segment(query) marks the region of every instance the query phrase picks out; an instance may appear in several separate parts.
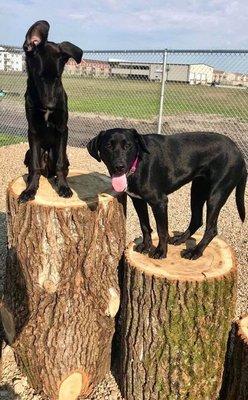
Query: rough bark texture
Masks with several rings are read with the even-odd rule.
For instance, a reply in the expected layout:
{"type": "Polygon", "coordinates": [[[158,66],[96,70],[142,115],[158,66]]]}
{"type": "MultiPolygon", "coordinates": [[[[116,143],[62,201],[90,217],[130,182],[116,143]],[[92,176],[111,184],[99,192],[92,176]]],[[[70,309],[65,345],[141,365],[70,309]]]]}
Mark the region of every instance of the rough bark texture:
{"type": "Polygon", "coordinates": [[[121,354],[120,359],[120,368],[117,372],[117,377],[123,396],[127,400],[185,400],[214,400],[218,397],[225,356],[227,339],[234,313],[236,286],[236,273],[232,253],[226,244],[220,239],[215,239],[208,248],[203,257],[196,261],[191,261],[180,258],[180,251],[184,246],[178,247],[169,246],[168,256],[166,260],[152,260],[133,251],[133,244],[126,250],[122,286],[122,295],[120,315],[116,337],[118,348],[121,354]]]}
{"type": "Polygon", "coordinates": [[[234,340],[232,344],[232,351],[230,359],[226,366],[226,372],[224,376],[223,385],[220,396],[220,400],[248,400],[248,317],[246,317],[235,323],[235,335],[234,340]]]}
{"type": "Polygon", "coordinates": [[[8,251],[5,292],[2,313],[7,316],[3,321],[6,335],[14,349],[18,363],[28,378],[30,384],[37,392],[50,399],[73,400],[80,394],[86,395],[104,376],[110,369],[111,342],[114,331],[114,313],[117,312],[119,293],[117,268],[124,249],[125,231],[125,221],[123,200],[114,197],[109,180],[104,175],[75,172],[69,176],[70,185],[74,192],[72,199],[60,199],[46,178],[41,178],[39,191],[35,200],[24,204],[18,204],[18,196],[25,185],[22,177],[10,184],[7,195],[8,211],[8,251]],[[114,310],[111,305],[114,301],[114,310]]]}

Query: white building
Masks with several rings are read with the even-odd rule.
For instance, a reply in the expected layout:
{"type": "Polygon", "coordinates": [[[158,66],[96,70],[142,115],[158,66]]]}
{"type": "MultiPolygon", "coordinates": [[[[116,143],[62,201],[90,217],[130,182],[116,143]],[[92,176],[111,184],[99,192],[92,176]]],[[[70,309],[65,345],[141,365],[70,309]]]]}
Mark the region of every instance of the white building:
{"type": "Polygon", "coordinates": [[[190,64],[189,71],[189,83],[192,84],[211,84],[213,81],[214,73],[214,69],[213,67],[206,64],[190,64]]]}
{"type": "Polygon", "coordinates": [[[23,57],[21,52],[17,50],[4,47],[0,47],[0,71],[22,71],[23,69],[23,57]]]}

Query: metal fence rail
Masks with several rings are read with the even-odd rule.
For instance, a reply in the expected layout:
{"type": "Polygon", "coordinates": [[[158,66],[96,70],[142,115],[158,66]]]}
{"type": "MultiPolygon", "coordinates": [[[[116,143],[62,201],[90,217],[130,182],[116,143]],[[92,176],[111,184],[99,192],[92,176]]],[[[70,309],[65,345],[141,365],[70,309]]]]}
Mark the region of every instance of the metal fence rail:
{"type": "MultiPolygon", "coordinates": [[[[103,129],[114,127],[134,127],[142,133],[157,132],[165,135],[180,131],[215,131],[226,134],[234,139],[248,158],[248,50],[193,50],[101,51],[86,50],[82,62],[78,67],[72,60],[67,63],[63,76],[63,81],[68,97],[68,104],[70,113],[69,124],[69,143],[74,146],[84,146],[90,138],[103,129]]],[[[24,106],[24,96],[26,84],[26,71],[13,71],[20,66],[20,56],[25,66],[22,51],[16,47],[12,49],[3,45],[0,49],[0,145],[26,140],[27,128],[24,106]]]]}

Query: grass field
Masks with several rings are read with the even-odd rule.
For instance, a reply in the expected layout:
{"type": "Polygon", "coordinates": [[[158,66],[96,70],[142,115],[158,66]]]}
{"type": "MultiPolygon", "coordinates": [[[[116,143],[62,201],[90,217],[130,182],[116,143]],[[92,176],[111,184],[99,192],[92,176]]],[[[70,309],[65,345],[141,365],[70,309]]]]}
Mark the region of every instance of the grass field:
{"type": "MultiPolygon", "coordinates": [[[[156,82],[118,79],[111,79],[80,77],[72,77],[64,76],[63,81],[69,100],[69,110],[78,112],[87,113],[105,114],[115,116],[139,119],[149,119],[158,115],[161,84],[156,82]]],[[[164,115],[172,115],[185,113],[196,114],[212,114],[230,117],[236,117],[247,122],[248,118],[248,90],[237,89],[233,88],[221,88],[198,85],[176,84],[168,83],[165,88],[164,115]]],[[[19,101],[23,101],[23,97],[25,90],[26,80],[26,76],[22,74],[15,75],[11,74],[0,74],[0,89],[10,92],[1,102],[5,102],[9,99],[19,101]]]]}
{"type": "Polygon", "coordinates": [[[0,147],[7,145],[20,143],[25,141],[25,138],[21,136],[16,135],[12,135],[2,134],[0,132],[0,147]]]}

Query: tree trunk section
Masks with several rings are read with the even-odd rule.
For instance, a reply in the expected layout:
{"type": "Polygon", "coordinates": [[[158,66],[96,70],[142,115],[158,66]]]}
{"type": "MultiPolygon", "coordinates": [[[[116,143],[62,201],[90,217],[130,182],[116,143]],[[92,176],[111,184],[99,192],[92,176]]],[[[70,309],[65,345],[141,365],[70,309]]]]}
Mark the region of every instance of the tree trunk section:
{"type": "Polygon", "coordinates": [[[104,377],[110,368],[111,344],[114,328],[114,317],[120,307],[117,266],[123,254],[125,243],[125,198],[117,198],[112,190],[109,178],[97,173],[86,174],[80,171],[72,171],[67,179],[73,191],[73,198],[65,199],[58,196],[53,182],[41,177],[39,190],[34,201],[18,205],[18,197],[26,185],[23,177],[17,179],[10,184],[7,193],[8,215],[8,253],[5,291],[1,314],[6,338],[14,349],[17,361],[32,387],[45,398],[63,400],[75,400],[80,395],[86,396],[104,377]]]}
{"type": "MultiPolygon", "coordinates": [[[[233,319],[236,294],[236,269],[232,251],[222,239],[215,238],[200,259],[194,261],[181,258],[180,252],[185,246],[169,246],[168,257],[162,260],[155,260],[134,251],[134,242],[129,246],[125,253],[125,263],[122,280],[122,290],[121,309],[116,337],[117,348],[120,353],[120,366],[117,370],[117,376],[123,397],[127,400],[214,400],[218,398],[229,330],[233,319]]],[[[187,242],[187,247],[193,244],[201,238],[197,236],[187,242]]]]}
{"type": "Polygon", "coordinates": [[[227,372],[224,378],[223,387],[221,393],[220,400],[248,400],[248,315],[239,321],[235,323],[235,336],[234,341],[232,345],[232,353],[230,359],[230,361],[227,366],[227,372]]]}

